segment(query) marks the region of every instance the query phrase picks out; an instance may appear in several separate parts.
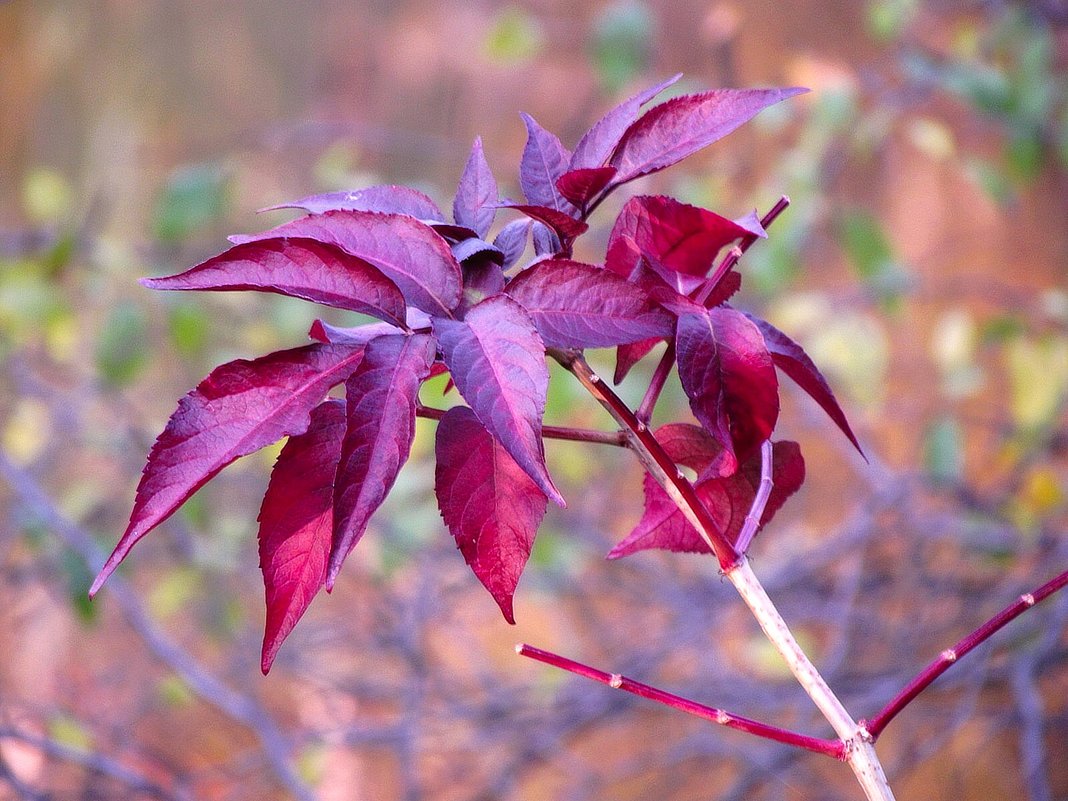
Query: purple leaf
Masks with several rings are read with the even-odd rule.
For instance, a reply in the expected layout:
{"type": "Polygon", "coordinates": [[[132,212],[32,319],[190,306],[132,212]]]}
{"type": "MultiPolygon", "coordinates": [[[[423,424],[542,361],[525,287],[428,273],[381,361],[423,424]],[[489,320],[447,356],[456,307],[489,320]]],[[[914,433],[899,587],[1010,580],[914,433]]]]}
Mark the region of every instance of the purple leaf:
{"type": "Polygon", "coordinates": [[[528,236],[533,222],[529,219],[519,219],[511,222],[501,229],[493,241],[493,245],[503,253],[503,268],[507,269],[516,263],[525,250],[528,236]]]}
{"type": "Polygon", "coordinates": [[[326,400],[311,412],[311,423],[306,433],[290,437],[277,458],[259,515],[259,553],[265,588],[266,622],[260,669],[267,674],[280,647],[324,584],[333,531],[333,482],[345,427],[345,403],[339,400],[326,400]]]}
{"type": "Polygon", "coordinates": [[[464,284],[464,297],[459,309],[465,314],[468,309],[488,298],[501,293],[505,286],[506,280],[501,267],[489,258],[479,258],[475,257],[463,264],[464,284]]]}
{"type": "Polygon", "coordinates": [[[385,498],[409,455],[415,428],[415,415],[420,384],[429,375],[435,354],[434,340],[428,333],[411,336],[389,335],[374,339],[364,348],[364,359],[346,382],[347,424],[334,485],[334,535],[326,584],[328,590],[332,587],[344,560],[365,532],[369,519],[385,498]]]}
{"type": "Polygon", "coordinates": [[[274,353],[252,361],[238,360],[219,366],[181,401],[151,450],[138,487],[129,526],[92,585],[90,594],[95,594],[137,541],[168,517],[198,489],[231,462],[287,436],[303,433],[309,426],[309,414],[331,387],[345,380],[359,365],[363,350],[339,345],[314,344],[274,353]]]}
{"type": "Polygon", "coordinates": [[[615,185],[664,169],[695,153],[730,133],[769,106],[806,91],[800,88],[762,90],[744,89],[724,89],[673,98],[652,108],[626,130],[609,163],[618,169],[615,185]]]}
{"type": "Polygon", "coordinates": [[[550,256],[558,252],[561,247],[560,239],[553,229],[543,223],[535,221],[532,226],[532,240],[534,247],[536,257],[550,256]]]}
{"type": "Polygon", "coordinates": [[[455,222],[459,225],[469,227],[477,233],[479,237],[485,237],[493,223],[496,212],[495,205],[498,201],[498,191],[496,182],[484,154],[481,138],[477,137],[474,142],[471,153],[460,179],[453,204],[453,214],[455,222]]]}
{"type": "Polygon", "coordinates": [[[255,290],[275,293],[371,315],[402,326],[405,315],[405,300],[397,286],[372,265],[333,246],[310,239],[280,238],[238,245],[182,273],[171,276],[140,279],[143,286],[159,290],[255,290]]]}
{"type": "Polygon", "coordinates": [[[732,472],[770,436],[777,420],[779,405],[777,380],[773,363],[759,330],[746,316],[730,308],[719,307],[700,314],[686,314],[679,317],[676,344],[679,375],[694,415],[730,456],[725,463],[725,472],[732,472]]]}
{"type": "Polygon", "coordinates": [[[478,233],[469,227],[445,223],[440,223],[432,221],[422,221],[451,244],[455,244],[468,239],[475,239],[479,238],[478,233]]]}
{"type": "Polygon", "coordinates": [[[577,207],[584,207],[586,203],[608,185],[616,173],[616,167],[606,166],[575,169],[570,170],[557,179],[557,187],[560,193],[569,201],[577,207]]]}
{"type": "Polygon", "coordinates": [[[423,193],[405,186],[391,185],[380,185],[353,191],[340,191],[310,196],[302,199],[265,208],[260,211],[270,211],[284,209],[301,209],[313,214],[320,214],[330,211],[366,211],[405,214],[420,220],[444,221],[444,215],[432,199],[423,193]]]}
{"type": "Polygon", "coordinates": [[[657,305],[642,289],[601,268],[568,260],[551,260],[539,264],[520,273],[504,290],[527,310],[546,346],[568,348],[604,347],[643,340],[652,337],[670,337],[674,330],[673,316],[657,305]]]}
{"type": "Polygon", "coordinates": [[[556,182],[567,170],[571,155],[556,136],[542,127],[531,117],[524,113],[522,117],[527,129],[528,137],[520,162],[520,186],[529,205],[549,207],[569,215],[576,210],[560,193],[556,182]]]}
{"type": "Polygon", "coordinates": [[[452,245],[452,252],[457,261],[462,263],[476,256],[489,257],[499,265],[503,264],[504,254],[495,246],[476,237],[467,239],[452,245]]]}
{"type": "Polygon", "coordinates": [[[507,204],[502,207],[515,209],[531,218],[540,222],[552,229],[562,242],[570,242],[586,231],[589,227],[586,223],[567,214],[548,207],[517,204],[507,204]]]}
{"type": "Polygon", "coordinates": [[[822,374],[801,346],[784,333],[767,322],[747,315],[760,331],[775,364],[819,404],[863,456],[863,451],[829,385],[822,374]]]}
{"type": "Polygon", "coordinates": [[[439,422],[436,441],[436,470],[435,489],[441,514],[467,563],[498,604],[507,621],[514,624],[512,601],[520,576],[529,557],[538,527],[546,511],[547,497],[467,407],[453,407],[439,422]]]}
{"type": "Polygon", "coordinates": [[[630,98],[614,108],[603,117],[580,139],[571,158],[569,169],[574,170],[578,169],[599,167],[605,163],[616,148],[625,132],[635,120],[642,106],[682,78],[682,72],[663,82],[630,98]]]}
{"type": "Polygon", "coordinates": [[[664,340],[661,338],[652,338],[619,346],[617,350],[617,360],[613,378],[613,382],[617,385],[622,382],[631,369],[654,348],[664,340]]]}
{"type": "Polygon", "coordinates": [[[434,328],[445,360],[457,388],[480,421],[544,492],[560,506],[565,506],[563,498],[553,484],[546,468],[541,433],[549,375],[544,356],[544,345],[526,311],[510,297],[499,295],[488,299],[470,309],[463,322],[438,318],[434,320],[434,328]]]}
{"type": "Polygon", "coordinates": [[[304,237],[333,245],[352,255],[369,262],[380,270],[400,288],[408,302],[429,314],[447,316],[460,300],[461,286],[460,268],[447,243],[426,225],[408,216],[360,211],[331,211],[296,219],[263,233],[230,237],[232,242],[240,244],[284,237],[304,237]]]}

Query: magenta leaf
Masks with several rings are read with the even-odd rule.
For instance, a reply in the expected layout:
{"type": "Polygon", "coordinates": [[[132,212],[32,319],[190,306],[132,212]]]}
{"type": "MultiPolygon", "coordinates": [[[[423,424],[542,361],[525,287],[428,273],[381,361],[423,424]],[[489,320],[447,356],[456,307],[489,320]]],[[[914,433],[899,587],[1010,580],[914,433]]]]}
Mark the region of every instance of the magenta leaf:
{"type": "Polygon", "coordinates": [[[389,335],[371,340],[364,349],[364,359],[346,382],[347,424],[334,484],[334,535],[326,583],[328,590],[332,587],[344,560],[363,535],[370,517],[386,497],[409,454],[415,430],[415,415],[420,384],[429,375],[435,355],[434,339],[428,334],[417,334],[413,336],[389,335]]]}
{"type": "Polygon", "coordinates": [[[143,286],[159,290],[257,290],[295,297],[326,305],[368,314],[398,325],[404,325],[405,300],[397,286],[372,265],[331,245],[305,238],[279,238],[238,245],[178,275],[140,279],[143,286]]]}
{"type": "Polygon", "coordinates": [[[741,286],[741,276],[736,270],[729,270],[718,282],[707,299],[704,305],[710,308],[723,304],[739,290],[741,286]]]}
{"type": "Polygon", "coordinates": [[[181,401],[151,450],[139,484],[129,525],[90,589],[94,595],[138,540],[166,519],[198,489],[232,461],[288,436],[303,433],[309,425],[309,414],[331,387],[345,380],[360,364],[362,349],[336,345],[311,344],[300,348],[276,352],[252,361],[238,360],[219,366],[181,401]]]}
{"type": "Polygon", "coordinates": [[[467,563],[498,604],[507,621],[515,624],[512,601],[520,576],[530,555],[537,529],[546,511],[547,497],[467,407],[453,407],[442,418],[437,429],[435,489],[441,514],[467,563]]]}
{"type": "Polygon", "coordinates": [[[516,209],[531,218],[544,224],[552,230],[562,242],[570,242],[586,231],[589,227],[586,223],[567,214],[548,207],[518,204],[506,204],[501,207],[516,209]]]}
{"type": "Polygon", "coordinates": [[[580,139],[571,158],[570,169],[576,169],[598,167],[604,164],[616,148],[623,135],[636,119],[640,111],[641,107],[682,78],[681,72],[663,82],[643,91],[620,104],[607,113],[580,139]]]}
{"type": "Polygon", "coordinates": [[[541,432],[549,375],[544,356],[544,345],[528,313],[515,301],[503,294],[488,299],[470,309],[462,322],[440,318],[434,319],[434,328],[445,360],[457,388],[480,421],[544,492],[560,506],[566,505],[546,470],[541,432]]]}
{"type": "Polygon", "coordinates": [[[484,154],[481,138],[477,137],[474,142],[470,155],[460,179],[453,204],[453,214],[455,222],[459,225],[468,227],[475,231],[479,237],[485,237],[494,221],[498,199],[498,191],[496,182],[484,154]]]}
{"type": "Polygon", "coordinates": [[[493,240],[493,245],[504,254],[502,268],[507,269],[515,264],[524,252],[532,223],[531,219],[519,219],[509,223],[502,228],[493,240]]]}
{"type": "Polygon", "coordinates": [[[673,98],[652,108],[627,129],[608,162],[619,170],[613,184],[618,185],[673,165],[727,135],[769,106],[806,91],[800,88],[753,90],[724,89],[673,98]]]}
{"type": "Polygon", "coordinates": [[[777,380],[773,363],[759,330],[745,315],[730,308],[719,307],[700,314],[683,314],[678,321],[676,344],[679,375],[694,415],[730,456],[725,463],[726,472],[731,472],[769,438],[777,421],[779,406],[777,380]]]}
{"type": "Polygon", "coordinates": [[[608,185],[616,173],[616,167],[606,166],[575,169],[570,170],[558,178],[556,184],[560,193],[569,201],[576,206],[582,208],[595,196],[608,185]]]}
{"type": "Polygon", "coordinates": [[[549,260],[522,272],[507,286],[505,292],[527,310],[546,346],[568,348],[604,347],[643,340],[652,337],[669,337],[675,332],[673,316],[659,306],[640,288],[601,268],[568,260],[549,260]]]}
{"type": "Polygon", "coordinates": [[[775,365],[785,373],[819,404],[859,452],[863,455],[863,451],[832,391],[825,378],[801,346],[784,333],[766,321],[747,315],[757,327],[762,335],[775,365]]]}
{"type": "Polygon", "coordinates": [[[280,647],[324,584],[333,531],[333,483],[345,427],[345,403],[333,398],[323,402],[311,412],[310,425],[306,433],[290,437],[277,458],[259,515],[259,553],[265,588],[266,622],[260,669],[267,674],[280,647]]]}
{"type": "Polygon", "coordinates": [[[520,186],[529,205],[549,207],[563,213],[571,214],[576,210],[561,194],[557,187],[557,180],[567,171],[571,155],[556,136],[542,127],[531,117],[524,113],[522,117],[527,129],[528,137],[520,162],[520,186]]]}
{"type": "Polygon", "coordinates": [[[505,286],[506,280],[501,268],[496,262],[489,258],[473,258],[463,263],[464,285],[464,298],[459,308],[464,314],[470,308],[490,297],[501,293],[505,286]]]}
{"type": "Polygon", "coordinates": [[[432,199],[423,193],[405,186],[391,185],[380,185],[353,191],[341,191],[315,195],[265,208],[260,211],[270,211],[284,209],[301,209],[313,214],[320,214],[330,211],[366,211],[405,214],[420,220],[444,221],[444,215],[432,199]]]}
{"type": "Polygon", "coordinates": [[[617,350],[617,360],[613,378],[613,382],[617,385],[623,381],[632,368],[658,344],[662,342],[663,338],[652,338],[622,345],[617,350]]]}
{"type": "Polygon", "coordinates": [[[460,300],[461,286],[460,268],[447,243],[426,225],[406,215],[359,211],[330,211],[323,214],[313,214],[294,220],[262,233],[230,237],[237,244],[287,237],[309,238],[335,246],[374,265],[400,288],[408,302],[429,314],[447,316],[460,300]]]}

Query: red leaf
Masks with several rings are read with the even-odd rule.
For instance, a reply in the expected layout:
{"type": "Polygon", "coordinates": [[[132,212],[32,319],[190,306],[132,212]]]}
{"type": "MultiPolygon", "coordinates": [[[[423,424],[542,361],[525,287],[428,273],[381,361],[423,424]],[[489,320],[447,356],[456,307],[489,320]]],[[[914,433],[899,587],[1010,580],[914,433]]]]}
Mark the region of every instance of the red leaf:
{"type": "Polygon", "coordinates": [[[400,329],[385,323],[377,323],[354,327],[336,327],[320,319],[316,319],[312,324],[308,333],[309,338],[325,344],[341,344],[361,348],[374,338],[386,334],[397,334],[401,333],[400,329]]]}
{"type": "Polygon", "coordinates": [[[345,403],[335,399],[325,401],[312,411],[310,426],[304,434],[290,437],[278,456],[259,514],[259,556],[264,579],[266,603],[266,622],[260,666],[264,674],[268,672],[280,647],[324,584],[332,539],[333,521],[333,482],[345,427],[345,403]]]}
{"type": "Polygon", "coordinates": [[[655,303],[642,289],[601,268],[568,260],[553,260],[541,263],[520,273],[504,290],[526,309],[547,346],[567,348],[605,347],[656,337],[661,338],[673,335],[674,317],[655,303]]]}
{"type": "Polygon", "coordinates": [[[467,563],[498,604],[507,621],[514,624],[512,599],[521,574],[529,557],[537,529],[546,511],[547,497],[467,407],[453,407],[439,422],[436,441],[436,472],[435,489],[441,514],[467,563]]]}
{"type": "Polygon", "coordinates": [[[764,320],[749,316],[750,320],[755,324],[762,334],[775,365],[785,373],[819,404],[863,456],[863,451],[833,393],[825,378],[801,346],[781,331],[764,320]]]}
{"type": "Polygon", "coordinates": [[[457,388],[480,421],[544,492],[561,506],[566,505],[546,470],[541,432],[549,375],[544,356],[544,345],[526,311],[510,297],[499,295],[488,299],[471,308],[462,322],[438,318],[434,320],[434,328],[445,360],[457,388]]]}
{"type": "Polygon", "coordinates": [[[477,233],[479,237],[485,237],[494,221],[498,199],[498,191],[496,182],[484,154],[481,138],[477,137],[474,142],[470,155],[460,179],[453,204],[453,214],[455,222],[459,225],[469,227],[477,233]]]}
{"type": "Polygon", "coordinates": [[[529,219],[519,219],[511,222],[504,226],[493,240],[493,245],[503,253],[503,268],[507,269],[516,263],[525,250],[529,233],[533,222],[529,219]]]}
{"type": "Polygon", "coordinates": [[[365,532],[369,519],[385,498],[409,455],[415,428],[415,415],[420,385],[429,374],[435,355],[434,339],[428,334],[417,334],[412,336],[388,335],[374,339],[365,346],[363,361],[346,382],[347,424],[334,485],[334,536],[326,582],[328,590],[332,587],[344,560],[365,532]]]}
{"type": "Polygon", "coordinates": [[[582,207],[599,192],[607,186],[616,173],[616,167],[606,166],[575,169],[570,170],[562,175],[556,182],[558,190],[565,198],[576,206],[582,207]]]}
{"type": "Polygon", "coordinates": [[[446,316],[459,302],[461,290],[460,268],[447,243],[426,225],[406,215],[356,211],[330,211],[293,220],[263,233],[230,237],[232,242],[240,244],[284,237],[305,237],[336,246],[348,253],[369,262],[380,270],[400,288],[409,302],[429,314],[446,316]]]}
{"type": "Polygon", "coordinates": [[[673,85],[683,76],[679,73],[663,82],[630,98],[614,108],[598,121],[579,141],[571,158],[569,169],[574,170],[584,168],[599,167],[605,163],[616,148],[622,136],[636,118],[642,106],[666,89],[673,85]]]}
{"type": "Polygon", "coordinates": [[[528,137],[520,162],[520,186],[528,203],[535,206],[544,206],[570,214],[576,210],[560,193],[555,182],[567,171],[571,155],[556,136],[539,125],[532,117],[523,112],[522,117],[527,129],[528,137]]]}
{"type": "Polygon", "coordinates": [[[268,207],[260,211],[269,211],[293,208],[316,214],[339,210],[350,211],[365,211],[403,214],[425,221],[444,221],[444,215],[432,199],[423,193],[405,186],[391,185],[380,185],[353,191],[340,191],[314,195],[298,200],[268,207]]]}
{"type": "MultiPolygon", "coordinates": [[[[609,552],[608,559],[617,559],[648,548],[690,553],[711,553],[709,546],[658,484],[647,474],[644,481],[645,509],[642,518],[629,535],[609,552]]],[[[757,453],[747,461],[738,472],[730,476],[712,478],[696,482],[695,489],[717,527],[733,543],[737,538],[754,501],[760,478],[761,458],[757,453]]],[[[761,518],[761,527],[769,523],[788,498],[801,487],[805,475],[804,462],[797,442],[774,442],[772,466],[773,487],[761,518]]],[[[658,440],[662,438],[662,429],[657,432],[658,440]]]]}
{"type": "Polygon", "coordinates": [[[679,317],[676,344],[679,375],[694,415],[729,455],[724,467],[732,473],[740,460],[744,461],[771,435],[778,416],[778,385],[773,363],[759,330],[741,313],[729,308],[719,307],[700,314],[685,314],[679,317]]]}
{"type": "Polygon", "coordinates": [[[506,204],[501,207],[515,209],[535,220],[542,222],[552,230],[563,242],[570,242],[586,231],[589,226],[585,223],[567,214],[548,207],[517,204],[506,204]]]}
{"type": "Polygon", "coordinates": [[[617,358],[613,381],[617,385],[622,382],[631,369],[658,344],[664,340],[660,338],[651,338],[640,341],[619,346],[617,350],[617,358]]]}
{"type": "Polygon", "coordinates": [[[501,293],[505,287],[506,279],[500,266],[488,258],[470,260],[463,264],[464,282],[464,298],[459,308],[465,314],[468,309],[485,299],[501,293]]]}
{"type": "Polygon", "coordinates": [[[615,181],[617,185],[671,166],[727,135],[769,106],[808,90],[798,88],[755,90],[724,89],[673,98],[652,108],[626,130],[609,163],[619,169],[615,181]]]}
{"type": "Polygon", "coordinates": [[[637,196],[630,199],[621,211],[610,235],[606,259],[606,268],[626,277],[630,277],[643,256],[668,285],[680,293],[687,294],[700,285],[712,266],[717,253],[726,245],[753,234],[750,229],[710,211],[663,196],[637,196]]]}
{"type": "Polygon", "coordinates": [[[239,245],[182,273],[171,276],[140,279],[143,286],[159,290],[254,290],[272,292],[370,315],[403,326],[405,315],[405,300],[397,286],[372,265],[333,246],[310,239],[280,238],[239,245]]]}
{"type": "Polygon", "coordinates": [[[710,308],[718,306],[724,303],[732,297],[741,287],[741,277],[739,273],[732,269],[727,272],[719,281],[705,302],[705,306],[710,308]]]}
{"type": "Polygon", "coordinates": [[[198,489],[231,462],[289,435],[301,434],[308,428],[310,412],[333,386],[345,380],[361,362],[362,349],[343,346],[314,344],[274,353],[252,361],[238,360],[219,366],[191,392],[179,401],[178,407],[151,449],[137,492],[130,522],[120,541],[91,586],[90,595],[95,594],[137,541],[167,518],[198,489]]]}
{"type": "Polygon", "coordinates": [[[725,452],[722,446],[702,427],[686,423],[671,423],[660,427],[655,433],[656,438],[670,458],[676,463],[690,468],[700,475],[714,471],[717,465],[723,460],[725,452]]]}

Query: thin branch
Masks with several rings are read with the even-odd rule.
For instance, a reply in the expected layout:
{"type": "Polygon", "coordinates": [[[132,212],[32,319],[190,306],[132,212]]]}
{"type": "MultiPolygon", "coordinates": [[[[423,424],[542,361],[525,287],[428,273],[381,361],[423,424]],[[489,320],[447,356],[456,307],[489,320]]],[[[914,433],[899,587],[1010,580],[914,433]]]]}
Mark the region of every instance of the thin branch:
{"type": "Polygon", "coordinates": [[[751,506],[735,544],[736,549],[742,554],[746,553],[759,528],[773,485],[773,451],[771,441],[767,440],[761,444],[761,470],[759,486],[751,506]]]}
{"type": "Polygon", "coordinates": [[[707,706],[631,679],[620,674],[609,674],[573,660],[524,644],[515,646],[518,654],[653,701],[711,722],[767,739],[835,758],[844,762],[846,755],[846,746],[842,741],[816,738],[732,714],[720,709],[707,706]]]}
{"type": "Polygon", "coordinates": [[[655,369],[648,388],[636,412],[637,419],[647,424],[650,422],[655,406],[674,365],[676,356],[676,348],[674,340],[669,340],[667,348],[662,356],[660,361],[655,369]]]}
{"type": "Polygon", "coordinates": [[[961,640],[953,647],[944,651],[914,678],[869,721],[860,721],[874,742],[890,721],[940,676],[962,657],[988,639],[999,630],[1029,609],[1068,585],[1068,571],[1065,571],[1032,592],[1023,594],[1014,602],[961,640]]]}
{"type": "MultiPolygon", "coordinates": [[[[629,447],[625,434],[621,431],[608,432],[569,427],[551,426],[543,426],[542,431],[543,438],[571,441],[577,441],[621,447],[629,447]]],[[[440,420],[445,414],[446,410],[421,405],[417,408],[416,415],[425,419],[440,420]]]]}

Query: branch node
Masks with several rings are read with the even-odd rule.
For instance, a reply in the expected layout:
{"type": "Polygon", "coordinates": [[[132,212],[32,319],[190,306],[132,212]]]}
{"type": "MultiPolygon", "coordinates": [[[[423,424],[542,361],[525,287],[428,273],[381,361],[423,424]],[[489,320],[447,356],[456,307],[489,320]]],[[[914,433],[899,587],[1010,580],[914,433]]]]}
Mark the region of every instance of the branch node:
{"type": "Polygon", "coordinates": [[[951,648],[943,651],[940,656],[943,661],[948,662],[955,662],[958,656],[956,650],[951,648]]]}
{"type": "Polygon", "coordinates": [[[616,673],[611,674],[608,684],[611,688],[617,689],[621,688],[623,684],[623,675],[616,673]]]}
{"type": "Polygon", "coordinates": [[[1026,593],[1020,596],[1020,600],[1028,607],[1034,606],[1036,602],[1035,596],[1031,593],[1026,593]]]}

